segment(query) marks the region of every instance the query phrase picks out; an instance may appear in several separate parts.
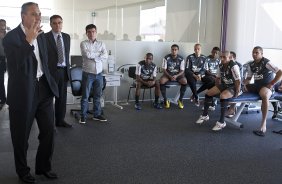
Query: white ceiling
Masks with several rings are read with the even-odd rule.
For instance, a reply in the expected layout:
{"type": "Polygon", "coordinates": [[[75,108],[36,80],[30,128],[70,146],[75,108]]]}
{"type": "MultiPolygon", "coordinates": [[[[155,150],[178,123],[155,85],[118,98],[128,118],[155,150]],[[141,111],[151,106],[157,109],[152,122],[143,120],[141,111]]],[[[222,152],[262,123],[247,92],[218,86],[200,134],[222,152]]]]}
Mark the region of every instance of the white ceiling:
{"type": "Polygon", "coordinates": [[[94,10],[106,8],[110,7],[121,6],[126,6],[139,3],[144,2],[152,1],[153,2],[157,0],[75,0],[74,3],[78,5],[76,6],[79,6],[79,9],[83,9],[85,10],[89,9],[94,10]]]}

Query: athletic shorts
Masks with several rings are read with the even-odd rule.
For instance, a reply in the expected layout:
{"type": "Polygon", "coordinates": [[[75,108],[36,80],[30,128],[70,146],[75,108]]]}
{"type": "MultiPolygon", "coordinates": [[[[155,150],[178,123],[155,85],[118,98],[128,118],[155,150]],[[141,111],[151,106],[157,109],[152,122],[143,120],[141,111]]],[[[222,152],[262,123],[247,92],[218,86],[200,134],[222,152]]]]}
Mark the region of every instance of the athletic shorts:
{"type": "Polygon", "coordinates": [[[258,92],[262,89],[260,88],[266,87],[266,85],[262,85],[252,84],[247,84],[246,87],[248,92],[255,93],[260,93],[258,92]]]}
{"type": "MultiPolygon", "coordinates": [[[[236,92],[235,86],[232,86],[220,85],[215,86],[221,91],[219,92],[222,92],[226,90],[228,90],[234,97],[235,93],[235,90],[236,92]]],[[[242,94],[242,91],[240,91],[238,96],[242,94]]]]}

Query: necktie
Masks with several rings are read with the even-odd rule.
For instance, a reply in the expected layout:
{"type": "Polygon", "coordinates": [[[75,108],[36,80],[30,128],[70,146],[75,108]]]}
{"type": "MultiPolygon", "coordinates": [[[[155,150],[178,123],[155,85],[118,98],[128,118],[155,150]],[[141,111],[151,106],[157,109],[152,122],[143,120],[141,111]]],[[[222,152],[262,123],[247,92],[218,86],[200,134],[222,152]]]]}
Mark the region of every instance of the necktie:
{"type": "Polygon", "coordinates": [[[63,51],[63,47],[61,37],[59,34],[57,37],[57,45],[58,59],[58,63],[62,64],[64,61],[63,51]]]}

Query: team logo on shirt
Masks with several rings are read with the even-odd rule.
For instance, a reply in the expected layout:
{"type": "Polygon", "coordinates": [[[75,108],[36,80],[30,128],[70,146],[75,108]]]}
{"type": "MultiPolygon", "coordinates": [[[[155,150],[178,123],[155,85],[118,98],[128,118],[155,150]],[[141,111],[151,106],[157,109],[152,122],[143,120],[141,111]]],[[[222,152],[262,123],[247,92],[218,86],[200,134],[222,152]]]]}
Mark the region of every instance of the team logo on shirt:
{"type": "Polygon", "coordinates": [[[223,82],[228,85],[231,84],[233,84],[233,80],[231,79],[225,78],[227,77],[222,77],[223,82]]]}
{"type": "Polygon", "coordinates": [[[264,74],[259,74],[255,73],[254,76],[254,80],[262,80],[264,78],[263,75],[264,74]]]}

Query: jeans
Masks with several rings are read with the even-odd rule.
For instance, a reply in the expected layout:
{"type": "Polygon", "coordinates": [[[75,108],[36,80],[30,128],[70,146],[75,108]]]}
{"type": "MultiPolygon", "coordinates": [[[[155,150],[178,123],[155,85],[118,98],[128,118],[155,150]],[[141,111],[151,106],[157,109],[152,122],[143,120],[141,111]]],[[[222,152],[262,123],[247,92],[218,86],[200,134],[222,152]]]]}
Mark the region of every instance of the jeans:
{"type": "Polygon", "coordinates": [[[4,77],[6,70],[6,63],[4,59],[3,62],[0,58],[0,104],[5,104],[6,102],[6,97],[5,88],[4,81],[4,77]]]}
{"type": "Polygon", "coordinates": [[[93,97],[93,113],[94,117],[101,115],[102,109],[101,111],[101,106],[100,99],[102,95],[103,79],[102,73],[98,74],[94,74],[83,72],[82,77],[82,89],[81,108],[81,117],[87,118],[88,105],[89,107],[88,102],[89,96],[93,97]]]}

